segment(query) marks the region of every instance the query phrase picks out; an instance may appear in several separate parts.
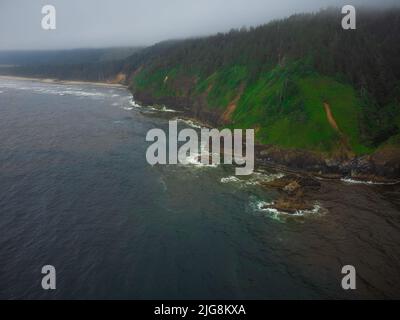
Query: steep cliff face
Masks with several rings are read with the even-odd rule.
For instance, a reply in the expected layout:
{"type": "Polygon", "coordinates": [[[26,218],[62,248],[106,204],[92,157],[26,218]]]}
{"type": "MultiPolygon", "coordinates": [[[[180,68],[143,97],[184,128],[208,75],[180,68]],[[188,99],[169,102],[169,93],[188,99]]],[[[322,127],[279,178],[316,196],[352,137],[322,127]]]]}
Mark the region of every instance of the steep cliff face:
{"type": "Polygon", "coordinates": [[[219,127],[252,128],[256,130],[257,141],[261,144],[272,144],[288,148],[305,149],[339,155],[367,154],[370,150],[363,142],[359,134],[360,130],[361,102],[353,88],[349,85],[343,84],[330,77],[322,76],[300,61],[279,65],[250,79],[248,67],[239,65],[222,68],[208,75],[192,73],[178,68],[148,69],[141,67],[139,72],[133,74],[131,86],[135,99],[143,104],[163,104],[169,107],[184,110],[190,115],[219,127]]]}
{"type": "Polygon", "coordinates": [[[198,84],[198,77],[187,75],[179,75],[178,77],[174,71],[163,73],[161,78],[153,80],[148,78],[149,74],[142,69],[142,71],[133,75],[131,87],[135,100],[142,105],[163,105],[176,110],[184,111],[186,116],[195,118],[216,127],[221,126],[221,117],[222,109],[214,109],[210,108],[207,98],[209,92],[198,92],[196,88],[198,84]]]}
{"type": "Polygon", "coordinates": [[[340,28],[338,12],[327,10],[314,15],[300,15],[246,31],[236,31],[207,38],[175,42],[150,48],[141,56],[136,58],[130,73],[130,87],[136,100],[145,105],[157,104],[184,111],[187,116],[196,118],[215,127],[255,129],[260,162],[271,162],[316,172],[358,176],[371,176],[400,177],[399,163],[400,109],[400,37],[399,10],[376,13],[367,12],[360,15],[360,26],[356,32],[347,33],[340,28]],[[390,25],[383,28],[380,23],[390,25]]]}
{"type": "Polygon", "coordinates": [[[351,176],[356,178],[375,179],[379,177],[394,178],[400,177],[400,152],[397,143],[386,143],[377,148],[372,148],[363,142],[360,135],[360,120],[362,116],[362,102],[353,88],[334,79],[320,75],[300,62],[278,66],[250,82],[246,77],[246,67],[236,66],[215,72],[207,77],[186,72],[176,68],[157,70],[146,69],[144,65],[134,72],[131,81],[131,87],[135,100],[144,105],[164,105],[184,112],[186,116],[196,118],[215,127],[255,129],[259,163],[280,165],[325,175],[351,176]]]}
{"type": "MultiPolygon", "coordinates": [[[[271,120],[264,121],[262,115],[254,111],[254,106],[245,106],[261,93],[269,97],[268,92],[275,83],[262,83],[247,85],[242,81],[237,82],[231,94],[227,95],[221,107],[215,107],[214,102],[219,100],[226,89],[216,90],[219,83],[208,79],[204,81],[199,77],[178,74],[166,71],[160,75],[161,81],[150,81],[147,77],[144,85],[141,78],[149,75],[137,73],[133,78],[131,87],[135,100],[144,105],[164,105],[184,112],[186,116],[198,119],[214,127],[245,128],[255,128],[257,140],[256,156],[259,164],[280,165],[294,169],[307,171],[330,177],[348,176],[353,178],[379,180],[382,178],[395,179],[400,177],[400,150],[396,143],[386,144],[376,150],[370,149],[361,143],[356,135],[359,131],[357,119],[361,115],[357,104],[358,100],[354,90],[330,79],[306,75],[297,79],[296,96],[290,96],[287,82],[284,90],[275,84],[276,91],[273,95],[282,95],[281,100],[287,108],[293,107],[295,116],[293,120],[289,112],[284,112],[271,120]],[[278,127],[283,121],[294,121],[293,131],[286,125],[282,130],[282,135],[271,142],[261,134],[276,133],[267,127],[269,122],[278,127]],[[318,98],[307,92],[297,91],[301,86],[310,86],[316,90],[318,98]],[[301,103],[291,105],[290,100],[300,99],[301,103]],[[302,107],[296,109],[297,105],[302,107]]],[[[267,101],[264,107],[269,106],[267,101]]],[[[277,112],[275,107],[272,112],[277,112]]],[[[215,73],[212,78],[216,78],[215,73]]]]}

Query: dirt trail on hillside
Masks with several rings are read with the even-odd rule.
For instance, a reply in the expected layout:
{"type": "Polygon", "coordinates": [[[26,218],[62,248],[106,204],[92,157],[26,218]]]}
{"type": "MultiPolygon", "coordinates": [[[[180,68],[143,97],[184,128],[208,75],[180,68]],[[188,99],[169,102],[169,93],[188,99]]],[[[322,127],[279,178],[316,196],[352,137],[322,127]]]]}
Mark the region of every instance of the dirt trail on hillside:
{"type": "Polygon", "coordinates": [[[340,130],[337,124],[336,120],[335,120],[331,110],[330,105],[326,102],[324,102],[324,107],[327,117],[328,121],[334,130],[335,130],[339,132],[342,137],[343,135],[343,134],[340,130]]]}
{"type": "Polygon", "coordinates": [[[223,123],[229,123],[233,114],[237,107],[237,104],[240,99],[242,95],[244,90],[244,86],[242,84],[239,89],[239,91],[236,97],[231,101],[223,114],[222,113],[221,119],[223,123]]]}
{"type": "Polygon", "coordinates": [[[332,128],[339,133],[340,137],[341,144],[343,148],[341,151],[342,154],[345,155],[350,158],[354,157],[354,154],[346,136],[340,129],[334,117],[329,104],[330,103],[324,102],[324,107],[327,118],[328,121],[332,128]]]}

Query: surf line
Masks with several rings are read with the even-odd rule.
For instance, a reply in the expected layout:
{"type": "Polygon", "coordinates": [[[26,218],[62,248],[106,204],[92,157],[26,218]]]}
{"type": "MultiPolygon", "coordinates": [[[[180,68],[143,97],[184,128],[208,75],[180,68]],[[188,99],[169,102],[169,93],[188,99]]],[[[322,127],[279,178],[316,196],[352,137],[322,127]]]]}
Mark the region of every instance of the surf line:
{"type": "Polygon", "coordinates": [[[202,165],[217,165],[221,163],[221,142],[223,142],[223,164],[231,165],[236,164],[235,175],[249,175],[253,173],[254,169],[254,129],[245,129],[245,142],[243,139],[243,129],[237,129],[231,130],[226,128],[222,130],[203,128],[200,131],[200,139],[197,131],[192,128],[186,128],[178,131],[177,119],[169,121],[168,139],[164,130],[157,128],[149,130],[146,136],[146,142],[154,142],[148,148],[146,152],[146,160],[151,165],[162,164],[160,165],[174,164],[188,164],[188,158],[199,157],[202,165]],[[178,142],[185,142],[178,149],[178,142]]]}

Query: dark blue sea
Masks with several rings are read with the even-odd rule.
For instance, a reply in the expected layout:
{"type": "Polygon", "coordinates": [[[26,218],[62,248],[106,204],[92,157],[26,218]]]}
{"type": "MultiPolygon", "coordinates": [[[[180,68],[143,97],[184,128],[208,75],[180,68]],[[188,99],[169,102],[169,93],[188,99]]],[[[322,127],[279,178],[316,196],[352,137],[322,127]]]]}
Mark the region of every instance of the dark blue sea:
{"type": "MultiPolygon", "coordinates": [[[[322,189],[315,194],[314,209],[291,216],[262,207],[277,198],[277,192],[260,188],[259,181],[275,179],[285,173],[262,169],[249,177],[235,177],[233,168],[226,166],[202,166],[193,159],[188,165],[149,166],[145,157],[147,147],[146,134],[152,128],[168,129],[168,119],[179,118],[180,114],[167,109],[159,110],[149,107],[139,107],[132,103],[132,96],[125,88],[87,84],[50,83],[2,78],[0,82],[0,299],[301,299],[400,298],[400,187],[393,185],[376,185],[354,181],[321,181],[322,189]],[[341,286],[343,265],[353,265],[357,271],[357,290],[344,291],[341,286]],[[41,270],[44,265],[53,265],[56,269],[56,290],[43,291],[41,270]]],[[[189,122],[180,121],[180,127],[195,126],[189,122]]]]}

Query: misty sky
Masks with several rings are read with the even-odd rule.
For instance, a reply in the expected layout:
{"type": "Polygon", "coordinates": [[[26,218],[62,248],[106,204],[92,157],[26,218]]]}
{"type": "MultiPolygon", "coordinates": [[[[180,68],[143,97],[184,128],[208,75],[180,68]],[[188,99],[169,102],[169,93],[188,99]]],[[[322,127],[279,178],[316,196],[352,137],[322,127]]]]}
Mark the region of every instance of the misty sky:
{"type": "Polygon", "coordinates": [[[0,50],[23,49],[49,49],[149,45],[159,41],[176,38],[206,35],[243,26],[253,26],[265,23],[274,18],[281,18],[297,12],[305,12],[314,11],[329,6],[340,6],[346,4],[352,4],[356,6],[361,4],[388,5],[398,4],[400,0],[241,0],[0,0],[0,50]],[[46,4],[54,5],[57,11],[57,29],[52,31],[42,30],[41,25],[42,16],[41,9],[46,4]]]}

